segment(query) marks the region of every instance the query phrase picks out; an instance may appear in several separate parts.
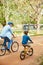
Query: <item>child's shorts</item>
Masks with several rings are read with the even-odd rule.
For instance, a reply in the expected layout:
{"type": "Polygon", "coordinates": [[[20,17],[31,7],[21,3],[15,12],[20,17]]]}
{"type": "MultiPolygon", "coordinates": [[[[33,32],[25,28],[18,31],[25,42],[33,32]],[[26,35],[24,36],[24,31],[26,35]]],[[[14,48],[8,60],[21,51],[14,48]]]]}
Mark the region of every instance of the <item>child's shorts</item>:
{"type": "Polygon", "coordinates": [[[24,48],[25,47],[26,47],[27,44],[22,44],[24,48]]]}
{"type": "Polygon", "coordinates": [[[30,44],[28,43],[26,44],[22,44],[24,48],[25,46],[26,48],[26,45],[30,46],[30,44]]]}

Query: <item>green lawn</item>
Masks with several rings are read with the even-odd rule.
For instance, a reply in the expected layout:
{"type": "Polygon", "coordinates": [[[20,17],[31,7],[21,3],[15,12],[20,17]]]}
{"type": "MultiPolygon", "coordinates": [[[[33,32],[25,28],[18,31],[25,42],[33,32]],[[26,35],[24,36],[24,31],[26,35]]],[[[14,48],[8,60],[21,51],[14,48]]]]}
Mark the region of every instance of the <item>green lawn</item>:
{"type": "MultiPolygon", "coordinates": [[[[43,35],[43,30],[40,30],[39,34],[37,34],[37,31],[35,30],[29,30],[29,34],[32,35],[36,35],[34,36],[38,35],[37,36],[39,35],[43,35]]],[[[23,33],[23,31],[18,31],[20,30],[13,32],[17,35],[22,35],[23,33]]]]}

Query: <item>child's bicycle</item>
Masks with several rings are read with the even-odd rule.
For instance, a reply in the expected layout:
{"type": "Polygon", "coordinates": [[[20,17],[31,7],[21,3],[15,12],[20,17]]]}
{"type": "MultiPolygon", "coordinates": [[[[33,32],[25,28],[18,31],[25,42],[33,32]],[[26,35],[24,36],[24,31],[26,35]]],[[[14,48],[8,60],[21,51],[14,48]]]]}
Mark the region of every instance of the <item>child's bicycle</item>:
{"type": "MultiPolygon", "coordinates": [[[[23,60],[24,60],[26,55],[32,56],[33,54],[33,48],[29,45],[25,45],[25,49],[22,51],[21,51],[20,55],[20,59],[23,60]]],[[[29,41],[29,43],[30,43],[30,42],[29,41]]]]}
{"type": "MultiPolygon", "coordinates": [[[[10,50],[11,48],[12,52],[17,52],[19,48],[19,43],[17,41],[13,40],[12,44],[10,46],[10,50]]],[[[3,44],[0,44],[0,56],[1,56],[5,55],[6,51],[7,50],[3,44]]]]}

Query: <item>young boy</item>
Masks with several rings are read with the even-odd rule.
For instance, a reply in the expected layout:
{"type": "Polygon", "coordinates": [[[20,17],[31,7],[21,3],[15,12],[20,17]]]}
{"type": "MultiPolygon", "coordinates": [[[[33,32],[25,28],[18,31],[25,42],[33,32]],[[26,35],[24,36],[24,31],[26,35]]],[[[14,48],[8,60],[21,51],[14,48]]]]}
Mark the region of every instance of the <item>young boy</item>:
{"type": "Polygon", "coordinates": [[[28,35],[28,31],[24,31],[24,34],[22,40],[22,44],[25,48],[26,45],[28,45],[28,41],[31,41],[29,42],[33,43],[29,36],[28,35]]]}
{"type": "Polygon", "coordinates": [[[4,43],[3,44],[10,53],[10,45],[12,42],[12,36],[15,37],[12,32],[11,28],[13,25],[13,23],[12,22],[8,22],[8,25],[5,25],[3,29],[2,28],[1,37],[2,38],[4,39],[4,43]],[[6,46],[6,42],[8,42],[8,47],[6,46]]]}

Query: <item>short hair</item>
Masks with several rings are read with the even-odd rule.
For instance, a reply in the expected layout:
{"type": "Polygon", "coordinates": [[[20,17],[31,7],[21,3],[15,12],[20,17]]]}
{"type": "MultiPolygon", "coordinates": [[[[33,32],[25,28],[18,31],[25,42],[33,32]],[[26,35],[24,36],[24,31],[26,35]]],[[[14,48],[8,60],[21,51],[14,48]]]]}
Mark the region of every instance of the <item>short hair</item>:
{"type": "Polygon", "coordinates": [[[27,35],[28,33],[28,31],[23,31],[25,32],[23,33],[27,35]]]}

